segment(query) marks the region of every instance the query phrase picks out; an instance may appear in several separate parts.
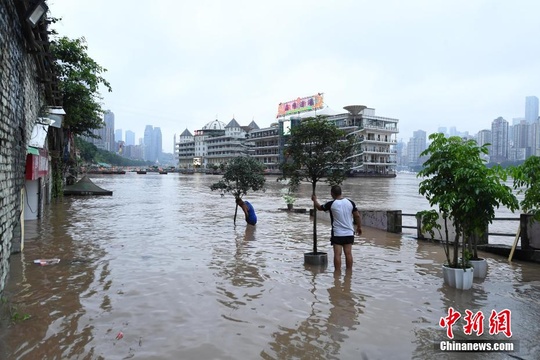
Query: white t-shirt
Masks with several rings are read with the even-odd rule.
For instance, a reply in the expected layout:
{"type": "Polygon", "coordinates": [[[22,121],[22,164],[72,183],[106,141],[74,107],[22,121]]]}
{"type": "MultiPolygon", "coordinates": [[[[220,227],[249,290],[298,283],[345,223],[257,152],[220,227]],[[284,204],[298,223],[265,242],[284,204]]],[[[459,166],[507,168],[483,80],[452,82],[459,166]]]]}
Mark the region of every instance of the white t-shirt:
{"type": "Polygon", "coordinates": [[[322,205],[322,209],[326,211],[330,210],[331,223],[332,227],[332,236],[354,236],[353,212],[357,210],[355,203],[352,200],[343,198],[330,201],[322,205]]]}

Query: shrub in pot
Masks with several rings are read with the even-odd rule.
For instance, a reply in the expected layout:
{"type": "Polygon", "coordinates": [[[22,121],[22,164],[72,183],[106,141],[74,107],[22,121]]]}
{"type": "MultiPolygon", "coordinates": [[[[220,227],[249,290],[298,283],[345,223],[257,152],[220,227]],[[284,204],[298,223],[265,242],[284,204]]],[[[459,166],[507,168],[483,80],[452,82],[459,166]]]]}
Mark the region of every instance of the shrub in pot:
{"type": "MultiPolygon", "coordinates": [[[[531,156],[525,160],[522,164],[515,167],[510,167],[509,172],[513,179],[513,186],[519,195],[523,195],[523,198],[520,202],[520,208],[524,213],[532,216],[530,222],[531,230],[538,227],[538,223],[540,222],[540,157],[536,156],[531,156]]],[[[536,234],[528,234],[529,238],[537,240],[540,235],[536,234]]],[[[540,242],[537,241],[532,244],[534,248],[540,248],[540,242]]]]}
{"type": "MultiPolygon", "coordinates": [[[[445,239],[444,244],[447,260],[445,265],[451,268],[461,268],[465,271],[469,265],[468,258],[472,260],[479,259],[477,251],[477,236],[484,236],[488,225],[495,219],[495,209],[502,204],[512,211],[518,208],[518,202],[510,187],[505,184],[507,174],[499,167],[487,168],[483,156],[488,154],[488,144],[480,146],[473,140],[467,140],[457,136],[447,137],[440,133],[430,135],[431,144],[420,154],[428,158],[417,176],[423,178],[419,187],[419,193],[425,196],[431,207],[437,207],[444,221],[445,229],[445,239]],[[451,247],[448,237],[448,220],[455,229],[455,236],[451,247]],[[462,261],[458,260],[459,239],[463,238],[462,255],[462,261]]],[[[441,230],[434,224],[435,214],[422,221],[422,227],[429,232],[429,228],[441,230]]]]}

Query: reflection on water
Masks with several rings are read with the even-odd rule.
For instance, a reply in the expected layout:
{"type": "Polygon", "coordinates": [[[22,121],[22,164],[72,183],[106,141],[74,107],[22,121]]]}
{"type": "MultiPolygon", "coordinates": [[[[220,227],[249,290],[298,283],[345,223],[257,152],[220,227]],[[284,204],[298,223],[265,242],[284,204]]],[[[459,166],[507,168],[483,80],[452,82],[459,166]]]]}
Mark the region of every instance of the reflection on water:
{"type": "Polygon", "coordinates": [[[340,272],[334,272],[333,286],[327,289],[327,294],[318,293],[316,277],[321,275],[314,271],[312,275],[312,282],[310,311],[306,319],[301,321],[295,328],[279,327],[279,331],[272,334],[273,341],[269,343],[270,348],[261,352],[261,357],[265,359],[286,359],[291,358],[314,359],[338,359],[343,358],[340,349],[341,345],[348,337],[345,332],[355,330],[355,325],[359,324],[357,319],[362,310],[362,296],[351,291],[351,285],[352,271],[347,271],[343,279],[340,272]],[[326,304],[330,306],[329,310],[326,304]]]}
{"type": "MultiPolygon", "coordinates": [[[[312,223],[307,215],[280,211],[285,206],[279,192],[283,186],[270,176],[267,192],[247,195],[257,210],[259,221],[256,227],[247,226],[242,217],[233,225],[235,203],[231,196],[223,197],[209,190],[209,185],[220,178],[212,175],[127,175],[93,177],[98,186],[114,191],[113,197],[66,198],[50,206],[42,221],[27,222],[25,253],[12,256],[10,279],[4,295],[20,310],[32,316],[28,321],[11,324],[6,314],[1,314],[0,359],[72,358],[89,359],[192,359],[289,359],[401,359],[462,358],[454,354],[435,352],[434,343],[445,339],[445,330],[438,325],[450,306],[460,311],[512,310],[513,338],[519,341],[521,358],[540,358],[537,324],[540,320],[540,273],[536,264],[513,262],[488,254],[489,274],[485,280],[475,281],[470,291],[457,291],[443,285],[441,266],[445,256],[440,245],[367,228],[353,247],[354,267],[351,272],[334,273],[333,269],[304,267],[302,254],[311,251],[312,223]],[[40,267],[32,263],[33,259],[59,257],[60,264],[40,267]]],[[[415,178],[373,180],[353,179],[344,184],[344,192],[359,204],[360,209],[400,209],[413,212],[413,206],[415,178]]],[[[319,250],[331,253],[328,222],[318,222],[319,250]]],[[[304,186],[295,207],[310,207],[310,186],[304,186]]],[[[323,200],[329,197],[327,186],[319,185],[318,196],[323,200]]],[[[469,358],[483,359],[485,354],[468,354],[469,358]]],[[[456,325],[455,336],[467,338],[456,325]]],[[[493,353],[488,358],[506,358],[493,353]]],[[[497,338],[484,334],[481,338],[497,338]]]]}

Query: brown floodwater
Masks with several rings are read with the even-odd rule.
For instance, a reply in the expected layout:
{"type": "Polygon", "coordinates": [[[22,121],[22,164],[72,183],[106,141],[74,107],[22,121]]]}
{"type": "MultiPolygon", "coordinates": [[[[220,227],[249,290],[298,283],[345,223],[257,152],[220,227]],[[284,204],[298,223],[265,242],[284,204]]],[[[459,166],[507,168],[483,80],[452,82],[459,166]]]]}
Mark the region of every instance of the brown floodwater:
{"type": "MultiPolygon", "coordinates": [[[[211,192],[208,186],[221,178],[213,175],[145,174],[124,174],[92,177],[97,185],[114,192],[112,197],[66,198],[47,207],[43,220],[26,222],[24,252],[12,256],[9,280],[3,296],[8,301],[0,306],[0,359],[433,359],[477,359],[540,359],[540,265],[515,261],[509,264],[505,258],[485,253],[489,266],[487,279],[475,281],[470,291],[455,290],[443,285],[441,265],[444,261],[444,252],[439,244],[415,240],[409,235],[391,234],[366,227],[353,247],[354,265],[352,272],[334,273],[329,242],[329,223],[318,220],[319,251],[329,252],[328,268],[311,268],[304,265],[303,254],[312,250],[312,221],[307,214],[284,212],[280,191],[285,186],[268,177],[266,192],[248,194],[246,198],[254,204],[259,220],[256,227],[247,226],[240,214],[234,226],[235,203],[232,196],[211,192]],[[446,330],[438,324],[451,307],[465,315],[465,310],[483,311],[485,332],[482,336],[464,335],[462,318],[453,327],[456,340],[506,340],[504,333],[488,335],[490,311],[511,310],[511,338],[519,348],[513,353],[442,353],[435,348],[438,343],[447,339],[446,330]],[[48,266],[35,265],[33,259],[60,258],[60,263],[48,266]],[[30,316],[28,320],[12,322],[13,311],[30,316]]],[[[348,179],[344,186],[345,194],[355,200],[361,209],[409,210],[424,205],[415,195],[417,182],[401,177],[394,179],[348,179]]],[[[296,207],[309,207],[310,186],[302,187],[296,207]]],[[[328,188],[322,183],[317,187],[320,200],[328,199],[328,188]]]]}

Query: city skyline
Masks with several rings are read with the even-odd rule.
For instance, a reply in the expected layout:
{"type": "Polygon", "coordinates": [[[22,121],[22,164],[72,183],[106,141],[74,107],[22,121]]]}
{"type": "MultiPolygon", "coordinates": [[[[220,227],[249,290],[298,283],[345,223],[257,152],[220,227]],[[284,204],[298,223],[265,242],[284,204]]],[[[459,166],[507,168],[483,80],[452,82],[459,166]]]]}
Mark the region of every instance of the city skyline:
{"type": "MultiPolygon", "coordinates": [[[[500,118],[502,118],[508,122],[509,126],[513,126],[524,120],[530,123],[531,118],[539,118],[539,98],[533,95],[531,95],[524,98],[523,116],[517,117],[513,117],[512,121],[503,117],[499,117],[493,119],[484,127],[479,128],[479,130],[472,132],[467,129],[460,129],[454,126],[438,126],[436,130],[430,132],[423,129],[414,130],[411,136],[407,140],[398,133],[398,142],[402,142],[407,143],[412,140],[416,141],[417,136],[415,134],[420,131],[426,133],[425,137],[427,138],[431,133],[438,132],[442,132],[450,136],[455,135],[461,136],[466,135],[470,137],[475,137],[480,133],[484,131],[491,131],[491,129],[493,122],[500,118]]],[[[199,128],[191,128],[187,127],[181,131],[174,134],[170,140],[171,144],[178,141],[180,134],[187,129],[191,133],[201,129],[204,125],[199,128]]],[[[174,153],[174,150],[168,151],[162,146],[161,152],[166,153],[174,153]]],[[[145,130],[141,132],[144,133],[149,126],[157,128],[161,130],[159,126],[151,125],[145,125],[145,130]]],[[[131,130],[126,130],[126,133],[131,133],[134,139],[137,133],[136,133],[131,130]]],[[[122,129],[114,128],[115,140],[118,131],[122,131],[122,129]]],[[[269,127],[270,123],[266,126],[258,124],[261,128],[269,127]]],[[[144,143],[144,136],[137,138],[144,143]]],[[[246,126],[249,124],[240,122],[241,126],[246,126]]],[[[216,119],[215,119],[226,123],[234,118],[225,121],[216,119]]],[[[277,121],[279,119],[274,119],[272,123],[277,121]]],[[[166,138],[162,143],[168,142],[166,138]]],[[[134,145],[136,144],[126,144],[127,145],[134,145]]]]}

